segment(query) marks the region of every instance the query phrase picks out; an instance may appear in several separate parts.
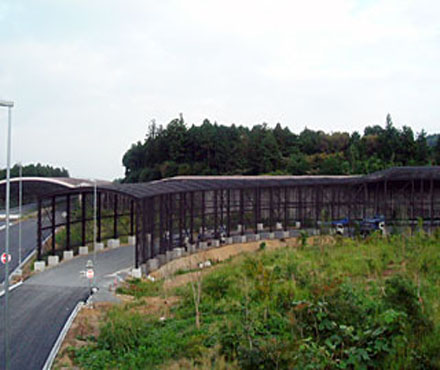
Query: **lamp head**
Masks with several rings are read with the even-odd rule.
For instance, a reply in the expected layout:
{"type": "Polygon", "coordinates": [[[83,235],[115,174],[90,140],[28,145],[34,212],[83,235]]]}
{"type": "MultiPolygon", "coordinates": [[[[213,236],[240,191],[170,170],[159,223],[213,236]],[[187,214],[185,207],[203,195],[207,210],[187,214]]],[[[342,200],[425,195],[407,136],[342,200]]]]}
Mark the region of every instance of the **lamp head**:
{"type": "Polygon", "coordinates": [[[13,108],[12,107],[14,106],[14,102],[10,101],[0,100],[0,106],[5,107],[13,108]]]}

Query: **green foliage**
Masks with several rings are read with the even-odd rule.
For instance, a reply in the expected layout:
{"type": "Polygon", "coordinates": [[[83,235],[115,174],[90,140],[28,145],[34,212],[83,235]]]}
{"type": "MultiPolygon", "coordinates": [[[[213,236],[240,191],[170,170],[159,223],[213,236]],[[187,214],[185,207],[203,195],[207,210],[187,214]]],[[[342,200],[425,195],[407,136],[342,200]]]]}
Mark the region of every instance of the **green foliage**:
{"type": "MultiPolygon", "coordinates": [[[[418,234],[413,237],[396,235],[386,239],[374,236],[364,241],[340,239],[335,246],[305,245],[299,250],[289,247],[271,251],[263,250],[256,254],[246,254],[220,266],[204,277],[200,310],[202,317],[200,331],[195,328],[191,288],[187,286],[173,293],[182,296],[179,304],[173,308],[173,317],[161,322],[148,317],[138,315],[123,307],[113,309],[104,324],[100,336],[86,347],[74,351],[76,364],[86,368],[154,368],[173,360],[185,358],[194,367],[198,367],[207,356],[213,369],[222,361],[244,369],[271,368],[296,368],[300,369],[331,368],[403,368],[426,369],[440,367],[440,267],[440,253],[437,235],[418,234]],[[428,255],[432,263],[426,263],[428,255]]],[[[161,286],[133,279],[125,291],[136,296],[160,294],[161,286]]]]}
{"type": "MultiPolygon", "coordinates": [[[[59,168],[53,167],[49,165],[42,165],[39,163],[35,165],[34,164],[26,165],[22,166],[22,175],[25,177],[69,177],[68,171],[64,168],[59,168]]],[[[19,165],[15,164],[11,169],[11,178],[15,177],[19,177],[19,165]]],[[[1,168],[0,173],[0,180],[6,178],[6,170],[1,168]]]]}
{"type": "Polygon", "coordinates": [[[305,247],[307,245],[308,233],[306,230],[301,230],[300,233],[300,243],[302,247],[305,247]]]}
{"type": "Polygon", "coordinates": [[[127,295],[131,295],[137,298],[148,296],[156,296],[160,295],[162,289],[163,281],[146,281],[139,279],[132,279],[128,281],[127,280],[127,284],[117,288],[117,293],[127,295]]]}
{"type": "Polygon", "coordinates": [[[123,161],[126,170],[124,182],[141,182],[179,175],[230,175],[287,174],[296,175],[315,174],[330,175],[363,174],[382,170],[393,166],[414,165],[427,165],[435,162],[440,163],[440,148],[439,139],[434,146],[433,137],[428,137],[424,131],[415,136],[411,128],[404,126],[401,130],[394,127],[391,116],[387,115],[385,128],[378,126],[370,126],[365,128],[363,136],[356,132],[351,135],[345,132],[334,132],[330,134],[305,128],[299,135],[292,133],[287,127],[283,128],[278,123],[273,130],[266,124],[256,125],[251,128],[240,126],[222,126],[205,119],[200,126],[187,126],[182,116],[173,120],[164,128],[153,121],[150,125],[144,142],[137,142],[124,154],[123,161]]]}

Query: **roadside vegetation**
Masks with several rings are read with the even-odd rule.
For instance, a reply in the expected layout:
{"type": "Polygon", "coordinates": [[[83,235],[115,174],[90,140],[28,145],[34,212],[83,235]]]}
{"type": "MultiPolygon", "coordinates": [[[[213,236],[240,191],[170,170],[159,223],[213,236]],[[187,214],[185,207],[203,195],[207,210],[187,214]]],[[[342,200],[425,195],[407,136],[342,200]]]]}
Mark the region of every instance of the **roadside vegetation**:
{"type": "MultiPolygon", "coordinates": [[[[422,231],[410,236],[408,232],[386,238],[374,235],[365,240],[335,239],[328,237],[313,240],[306,238],[294,248],[291,240],[286,240],[286,247],[269,251],[263,244],[258,252],[245,254],[207,269],[202,275],[199,271],[188,270],[185,284],[169,288],[166,281],[131,280],[118,293],[132,296],[130,302],[112,307],[101,324],[99,335],[88,337],[83,347],[68,349],[73,365],[91,369],[189,368],[193,367],[208,368],[276,369],[280,368],[311,369],[350,368],[431,369],[440,367],[440,233],[429,236],[422,231]],[[153,301],[159,299],[168,304],[167,310],[148,311],[144,308],[153,301]],[[199,296],[194,292],[199,283],[201,292],[199,296]]],[[[181,279],[186,273],[180,270],[174,277],[181,279]]]]}

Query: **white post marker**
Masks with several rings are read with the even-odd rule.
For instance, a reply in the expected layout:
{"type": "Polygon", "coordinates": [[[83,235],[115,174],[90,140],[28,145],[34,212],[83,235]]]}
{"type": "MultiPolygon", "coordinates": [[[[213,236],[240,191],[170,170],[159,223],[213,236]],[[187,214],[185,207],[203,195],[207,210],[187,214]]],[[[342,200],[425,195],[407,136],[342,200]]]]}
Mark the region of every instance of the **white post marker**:
{"type": "Polygon", "coordinates": [[[94,265],[92,261],[93,260],[88,260],[86,264],[86,277],[88,281],[89,289],[91,295],[93,290],[92,284],[94,277],[94,265]]]}

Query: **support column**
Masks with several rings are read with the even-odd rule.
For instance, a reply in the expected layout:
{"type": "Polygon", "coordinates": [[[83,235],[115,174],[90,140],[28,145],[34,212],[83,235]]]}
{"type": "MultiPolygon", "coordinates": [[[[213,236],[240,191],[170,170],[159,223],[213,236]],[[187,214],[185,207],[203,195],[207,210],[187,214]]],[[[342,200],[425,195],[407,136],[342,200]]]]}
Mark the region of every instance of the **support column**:
{"type": "Polygon", "coordinates": [[[315,226],[317,226],[320,218],[319,216],[320,210],[319,191],[319,187],[317,186],[315,186],[313,187],[314,191],[314,199],[315,217],[315,226]]]}
{"type": "Polygon", "coordinates": [[[184,203],[183,199],[184,193],[179,193],[179,246],[182,247],[184,246],[183,233],[183,221],[184,217],[183,213],[184,207],[184,203]]]}
{"type": "Polygon", "coordinates": [[[131,200],[130,203],[130,235],[134,235],[134,227],[135,229],[134,220],[134,200],[131,200]]]}
{"type": "Polygon", "coordinates": [[[194,241],[194,192],[191,192],[190,195],[190,241],[192,245],[194,241]]]}
{"type": "Polygon", "coordinates": [[[56,219],[56,207],[55,196],[53,196],[52,199],[52,212],[51,219],[52,217],[51,223],[52,245],[52,255],[55,255],[56,240],[55,239],[56,222],[55,217],[56,219]]]}
{"type": "Polygon", "coordinates": [[[415,186],[414,179],[412,179],[411,182],[411,197],[410,195],[411,201],[411,208],[410,213],[411,221],[415,220],[414,219],[415,211],[415,186]]]}
{"type": "Polygon", "coordinates": [[[274,208],[273,199],[273,187],[269,187],[269,231],[272,232],[273,230],[273,206],[274,208]]]}
{"type": "Polygon", "coordinates": [[[281,187],[277,187],[277,214],[276,223],[281,222],[281,187]]]}
{"type": "Polygon", "coordinates": [[[352,222],[352,202],[353,196],[352,191],[353,193],[353,189],[352,187],[348,187],[348,190],[346,196],[346,200],[348,196],[348,198],[347,202],[348,212],[348,218],[350,225],[352,222]]]}
{"type": "Polygon", "coordinates": [[[117,239],[118,237],[118,196],[116,193],[114,196],[114,228],[114,239],[117,239]]]}
{"type": "Polygon", "coordinates": [[[239,210],[241,229],[241,235],[244,235],[244,227],[245,229],[244,222],[244,193],[243,189],[240,189],[239,192],[239,210]]]}
{"type": "MultiPolygon", "coordinates": [[[[156,207],[156,201],[154,201],[158,198],[152,197],[150,199],[150,207],[148,207],[147,213],[144,209],[143,215],[148,214],[148,218],[149,226],[148,230],[147,228],[145,229],[150,231],[150,232],[149,249],[148,247],[147,252],[149,251],[147,258],[154,258],[156,253],[154,246],[155,239],[156,219],[155,209],[156,207]]],[[[147,202],[143,202],[145,208],[147,202]]],[[[145,239],[146,237],[145,232],[143,236],[145,239]]],[[[148,244],[148,240],[147,238],[147,242],[148,244]]]]}
{"type": "Polygon", "coordinates": [[[335,213],[334,211],[336,199],[335,194],[335,190],[334,186],[331,186],[331,199],[332,199],[330,207],[331,209],[331,214],[330,216],[332,221],[335,220],[335,213]]]}
{"type": "Polygon", "coordinates": [[[81,227],[82,227],[81,231],[82,241],[81,245],[84,246],[86,245],[86,193],[81,193],[81,208],[82,206],[81,213],[81,227]]]}
{"type": "Polygon", "coordinates": [[[205,229],[206,225],[205,214],[205,191],[202,191],[202,211],[202,239],[204,239],[205,229]]]}
{"type": "Polygon", "coordinates": [[[70,251],[69,250],[71,249],[70,242],[71,216],[71,209],[70,211],[71,205],[71,198],[70,194],[67,194],[66,199],[66,250],[70,251]]]}
{"type": "Polygon", "coordinates": [[[159,233],[160,253],[161,254],[165,254],[164,241],[164,202],[163,195],[160,195],[159,199],[160,205],[160,212],[159,233]]]}
{"type": "Polygon", "coordinates": [[[224,213],[223,215],[224,207],[224,200],[223,195],[224,197],[224,192],[222,188],[220,191],[220,220],[221,226],[223,229],[224,221],[224,213]]]}
{"type": "Polygon", "coordinates": [[[183,218],[183,230],[185,230],[185,237],[187,237],[187,194],[186,192],[182,194],[183,196],[183,208],[182,212],[183,218]]]}
{"type": "Polygon", "coordinates": [[[288,187],[284,187],[284,223],[283,227],[284,231],[287,231],[288,229],[288,202],[289,194],[288,187]]]}
{"type": "Polygon", "coordinates": [[[259,203],[258,196],[258,188],[255,188],[254,191],[254,233],[257,234],[258,234],[258,225],[259,221],[258,216],[258,201],[259,203]]]}
{"type": "Polygon", "coordinates": [[[169,225],[168,226],[169,231],[168,236],[168,250],[172,250],[173,248],[173,211],[174,207],[173,200],[173,195],[171,192],[168,197],[169,197],[168,216],[169,225]]]}
{"type": "Polygon", "coordinates": [[[42,252],[42,229],[41,231],[42,225],[42,212],[41,207],[42,209],[42,203],[40,198],[38,198],[38,211],[37,230],[37,260],[41,260],[42,252]]]}
{"type": "MultiPolygon", "coordinates": [[[[136,202],[136,209],[135,230],[135,269],[139,268],[139,251],[140,243],[143,247],[144,251],[145,249],[145,230],[143,233],[142,244],[140,242],[140,237],[139,232],[140,224],[139,226],[140,219],[144,220],[145,215],[143,213],[141,218],[139,214],[141,209],[141,208],[138,202],[136,202]]],[[[134,207],[134,202],[132,199],[131,204],[132,212],[134,207]]],[[[130,234],[133,235],[133,232],[130,234]]]]}
{"type": "Polygon", "coordinates": [[[102,194],[98,192],[97,195],[97,241],[99,244],[102,240],[102,226],[101,228],[102,222],[102,194]]]}
{"type": "Polygon", "coordinates": [[[424,186],[423,179],[421,179],[420,182],[420,213],[419,218],[420,216],[423,220],[424,218],[424,186]]]}
{"type": "Polygon", "coordinates": [[[218,193],[216,189],[213,193],[214,193],[214,237],[216,240],[219,236],[218,229],[218,201],[217,196],[218,198],[218,193]]]}
{"type": "Polygon", "coordinates": [[[434,224],[434,181],[431,177],[430,184],[430,220],[431,232],[434,224]]]}
{"type": "Polygon", "coordinates": [[[378,201],[379,189],[379,185],[378,181],[375,185],[374,196],[374,215],[377,215],[379,213],[378,208],[378,201]]]}
{"type": "Polygon", "coordinates": [[[367,207],[368,191],[366,183],[363,183],[363,188],[364,192],[363,197],[363,207],[362,216],[365,220],[366,217],[367,207]]]}
{"type": "Polygon", "coordinates": [[[227,189],[227,224],[227,236],[230,237],[230,228],[231,224],[230,209],[230,189],[227,189]]]}

